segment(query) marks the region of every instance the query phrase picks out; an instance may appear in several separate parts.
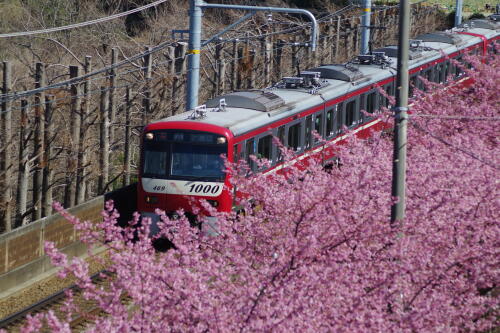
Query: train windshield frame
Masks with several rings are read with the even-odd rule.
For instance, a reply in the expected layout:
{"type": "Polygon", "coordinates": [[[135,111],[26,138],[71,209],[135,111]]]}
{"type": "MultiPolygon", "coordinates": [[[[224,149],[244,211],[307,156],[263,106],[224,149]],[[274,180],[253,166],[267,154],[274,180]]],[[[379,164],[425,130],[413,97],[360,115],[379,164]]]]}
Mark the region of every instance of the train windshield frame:
{"type": "Polygon", "coordinates": [[[222,155],[227,156],[228,149],[227,138],[224,136],[216,133],[188,130],[153,130],[144,134],[143,139],[143,150],[141,176],[145,178],[154,178],[180,180],[223,181],[226,174],[222,155]]]}

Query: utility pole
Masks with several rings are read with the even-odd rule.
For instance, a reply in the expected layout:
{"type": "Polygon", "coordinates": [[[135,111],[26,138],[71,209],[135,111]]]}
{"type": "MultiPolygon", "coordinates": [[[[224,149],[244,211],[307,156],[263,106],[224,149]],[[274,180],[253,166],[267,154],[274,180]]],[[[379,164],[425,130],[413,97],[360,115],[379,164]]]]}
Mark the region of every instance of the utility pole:
{"type": "Polygon", "coordinates": [[[368,54],[370,50],[369,51],[370,32],[371,10],[371,0],[364,0],[364,10],[363,8],[364,13],[362,17],[362,25],[363,29],[362,31],[361,50],[361,54],[368,54]]]}
{"type": "Polygon", "coordinates": [[[456,27],[460,25],[462,21],[462,0],[456,0],[456,7],[455,18],[455,22],[454,26],[456,27]]]}
{"type": "Polygon", "coordinates": [[[408,100],[408,95],[409,75],[408,71],[410,12],[409,0],[400,0],[399,9],[399,25],[398,48],[396,103],[394,109],[394,142],[393,165],[392,192],[392,196],[399,199],[391,208],[391,225],[404,219],[405,215],[406,161],[407,142],[408,100]]]}
{"type": "MultiPolygon", "coordinates": [[[[268,7],[262,7],[235,5],[213,4],[209,4],[201,0],[190,0],[190,8],[189,12],[190,16],[189,44],[188,57],[188,75],[187,82],[186,109],[191,110],[198,106],[199,77],[200,65],[200,60],[202,17],[202,10],[205,8],[211,8],[226,9],[241,10],[253,12],[259,11],[274,12],[293,13],[306,15],[312,21],[312,29],[310,47],[314,51],[316,47],[317,33],[317,23],[313,14],[307,10],[290,8],[268,7]]],[[[227,31],[230,26],[232,28],[241,23],[253,15],[247,15],[216,35],[218,36],[227,31]]]]}

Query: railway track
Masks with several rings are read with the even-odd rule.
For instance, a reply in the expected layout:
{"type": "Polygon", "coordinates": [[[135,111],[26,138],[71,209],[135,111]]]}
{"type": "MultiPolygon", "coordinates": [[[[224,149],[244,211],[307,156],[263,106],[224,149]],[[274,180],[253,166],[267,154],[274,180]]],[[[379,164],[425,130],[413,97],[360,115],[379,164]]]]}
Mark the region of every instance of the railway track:
{"type": "MultiPolygon", "coordinates": [[[[83,299],[81,290],[76,285],[72,285],[41,300],[5,318],[1,319],[0,324],[0,329],[4,329],[8,332],[19,332],[26,322],[26,316],[49,311],[52,310],[58,318],[63,318],[64,314],[62,308],[64,303],[66,290],[70,289],[73,291],[74,301],[80,310],[80,312],[74,315],[70,323],[71,330],[76,332],[83,331],[87,326],[93,322],[93,318],[102,314],[102,310],[96,306],[94,302],[83,299]]],[[[106,286],[109,282],[110,273],[106,271],[100,271],[92,276],[92,279],[97,285],[106,286]],[[103,278],[102,274],[106,275],[103,278]]]]}

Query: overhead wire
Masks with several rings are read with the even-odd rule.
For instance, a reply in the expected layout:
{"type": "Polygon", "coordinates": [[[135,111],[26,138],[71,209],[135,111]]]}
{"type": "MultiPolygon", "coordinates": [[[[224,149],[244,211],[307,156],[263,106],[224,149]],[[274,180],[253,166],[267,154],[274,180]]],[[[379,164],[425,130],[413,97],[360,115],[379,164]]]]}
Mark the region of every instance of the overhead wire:
{"type": "Polygon", "coordinates": [[[112,20],[138,12],[155,6],[170,0],[158,0],[154,2],[147,5],[143,6],[124,12],[101,18],[79,23],[63,26],[44,29],[33,31],[29,31],[9,33],[0,34],[0,38],[22,37],[27,36],[54,32],[67,30],[86,26],[104,22],[112,20]]]}
{"type": "MultiPolygon", "coordinates": [[[[111,74],[95,78],[91,78],[96,75],[108,72],[113,69],[142,58],[147,55],[154,53],[169,46],[175,45],[178,42],[164,42],[166,43],[161,43],[147,51],[132,56],[117,63],[102,68],[96,71],[63,81],[42,87],[21,92],[17,92],[9,94],[0,94],[0,104],[7,99],[17,99],[52,89],[70,86],[84,80],[90,79],[90,81],[95,80],[102,80],[111,77],[111,74]]],[[[309,27],[311,23],[305,23],[296,27],[275,32],[268,34],[269,35],[282,34],[305,29],[309,27]]],[[[146,67],[140,66],[131,70],[114,74],[116,76],[122,76],[131,73],[144,70],[146,67]]],[[[184,56],[180,56],[153,65],[153,67],[158,67],[176,60],[184,59],[184,56]]],[[[244,40],[244,38],[235,38],[231,40],[218,41],[215,45],[230,42],[237,40],[244,40]]],[[[186,70],[173,73],[173,75],[179,75],[186,74],[191,70],[186,70]]],[[[318,35],[318,41],[331,37],[327,35],[318,35]]],[[[8,110],[0,111],[0,114],[14,110],[19,108],[14,107],[8,110]]],[[[233,57],[232,60],[240,60],[249,56],[243,56],[241,57],[233,57]]],[[[248,39],[257,39],[267,35],[260,35],[248,39]]],[[[208,66],[200,66],[200,69],[210,68],[212,66],[206,65],[208,66]]],[[[281,47],[275,47],[270,50],[276,50],[281,47]]],[[[350,18],[346,18],[343,20],[350,20],[350,18]]],[[[165,2],[167,0],[161,0],[161,2],[165,2]]],[[[291,44],[286,44],[283,46],[287,46],[291,44]]],[[[159,1],[151,4],[151,6],[159,1]]]]}
{"type": "Polygon", "coordinates": [[[477,156],[473,153],[467,150],[460,147],[454,145],[443,138],[421,127],[421,126],[414,122],[409,122],[410,125],[420,131],[430,136],[440,142],[450,147],[457,151],[461,152],[466,155],[494,169],[499,170],[500,170],[500,167],[494,163],[477,156]]]}

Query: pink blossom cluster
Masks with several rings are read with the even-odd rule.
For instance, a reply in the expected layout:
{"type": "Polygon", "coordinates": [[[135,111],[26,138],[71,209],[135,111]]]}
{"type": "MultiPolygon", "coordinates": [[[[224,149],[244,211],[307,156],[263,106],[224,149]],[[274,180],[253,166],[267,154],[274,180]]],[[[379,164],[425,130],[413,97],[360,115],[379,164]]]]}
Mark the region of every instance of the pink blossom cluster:
{"type": "MultiPolygon", "coordinates": [[[[476,71],[467,73],[475,82],[465,88],[441,88],[419,97],[411,109],[408,133],[407,207],[405,220],[390,225],[390,206],[398,198],[391,198],[392,137],[390,133],[374,133],[368,141],[351,138],[338,148],[339,166],[326,172],[318,161],[288,163],[284,172],[247,176],[240,165],[228,168],[234,185],[243,196],[236,198],[244,213],[213,213],[217,218],[216,237],[191,226],[186,218],[171,220],[163,215],[161,236],[172,241],[176,247],[164,253],[155,252],[149,235],[149,222],[136,216],[129,229],[119,229],[111,204],[103,213],[104,221],[96,227],[67,215],[68,220],[77,226],[84,240],[90,245],[104,243],[109,249],[112,265],[107,269],[114,273],[110,287],[97,287],[89,280],[86,265],[81,261],[68,262],[52,245],[47,244],[47,252],[64,273],[73,273],[89,299],[93,299],[109,316],[98,317],[88,332],[265,332],[448,332],[481,331],[494,327],[498,316],[498,304],[500,231],[499,170],[500,161],[498,128],[500,75],[498,68],[500,57],[496,56],[486,65],[474,59],[476,71]],[[131,297],[131,303],[123,304],[120,299],[124,295],[131,297]]],[[[55,331],[69,331],[66,321],[49,314],[33,317],[23,332],[36,331],[43,319],[55,331]]],[[[68,312],[78,310],[68,301],[68,312]]]]}

